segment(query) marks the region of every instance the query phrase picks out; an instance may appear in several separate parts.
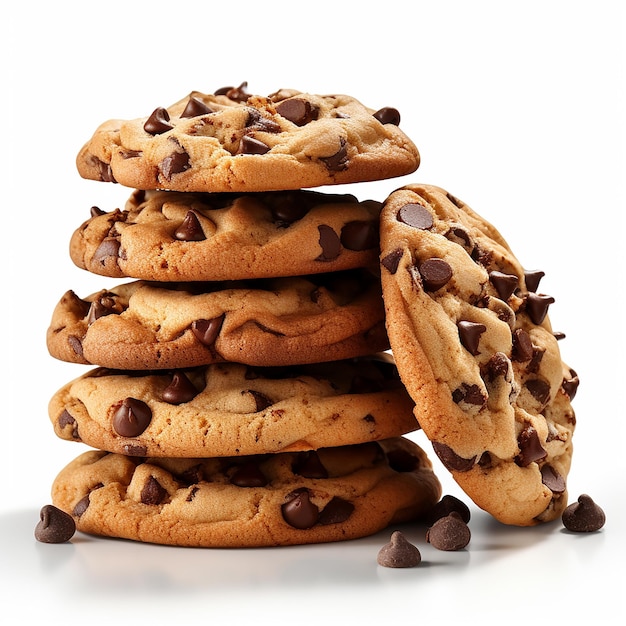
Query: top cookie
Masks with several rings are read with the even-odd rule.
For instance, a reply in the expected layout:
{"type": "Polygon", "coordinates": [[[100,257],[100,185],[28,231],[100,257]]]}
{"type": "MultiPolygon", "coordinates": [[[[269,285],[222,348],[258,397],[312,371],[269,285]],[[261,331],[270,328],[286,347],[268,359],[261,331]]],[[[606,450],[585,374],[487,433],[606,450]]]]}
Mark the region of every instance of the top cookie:
{"type": "Polygon", "coordinates": [[[558,518],[567,504],[566,479],[571,460],[575,416],[570,403],[579,382],[575,372],[564,364],[546,311],[554,299],[537,291],[542,272],[524,270],[499,232],[462,202],[437,187],[411,184],[390,194],[381,213],[381,277],[386,309],[386,324],[392,350],[403,382],[416,403],[415,415],[439,458],[474,502],[504,523],[530,525],[558,518]]]}
{"type": "Polygon", "coordinates": [[[77,169],[83,178],[120,184],[144,190],[159,189],[188,192],[225,192],[268,191],[386,179],[412,173],[419,166],[419,154],[415,145],[399,128],[400,115],[396,109],[386,107],[377,111],[369,108],[348,95],[314,95],[291,89],[282,89],[266,97],[248,94],[245,83],[237,87],[219,89],[212,95],[196,91],[167,108],[157,107],[152,113],[134,120],[109,120],[99,126],[77,156],[77,169]]]}

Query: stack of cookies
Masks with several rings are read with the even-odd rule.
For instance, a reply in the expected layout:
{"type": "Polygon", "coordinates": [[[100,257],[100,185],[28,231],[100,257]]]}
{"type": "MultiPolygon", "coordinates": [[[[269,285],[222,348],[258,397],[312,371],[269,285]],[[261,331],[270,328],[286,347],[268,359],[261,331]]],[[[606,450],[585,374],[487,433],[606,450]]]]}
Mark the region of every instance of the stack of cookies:
{"type": "Polygon", "coordinates": [[[244,84],[207,95],[195,91],[174,105],[137,120],[111,120],[101,125],[80,152],[76,161],[81,177],[130,187],[124,208],[106,212],[96,208],[70,239],[72,262],[95,275],[118,278],[121,284],[88,295],[65,292],[54,310],[46,341],[51,356],[67,362],[95,366],[54,393],[48,410],[57,436],[91,447],[60,472],[52,487],[53,504],[73,517],[79,530],[89,533],[172,545],[230,547],[289,545],[343,540],[370,535],[394,523],[419,519],[440,499],[441,487],[423,450],[405,435],[418,429],[414,404],[391,356],[379,264],[381,202],[312,190],[322,186],[393,178],[417,170],[419,151],[400,129],[396,109],[371,110],[347,95],[318,96],[285,89],[266,97],[249,95],[244,84]]]}

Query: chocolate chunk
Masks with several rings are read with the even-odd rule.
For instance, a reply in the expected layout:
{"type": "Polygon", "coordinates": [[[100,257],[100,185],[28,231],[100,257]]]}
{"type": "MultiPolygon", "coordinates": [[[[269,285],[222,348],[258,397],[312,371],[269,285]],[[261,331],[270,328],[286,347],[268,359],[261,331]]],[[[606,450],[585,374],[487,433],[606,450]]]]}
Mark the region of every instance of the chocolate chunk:
{"type": "Polygon", "coordinates": [[[497,271],[493,271],[489,273],[490,282],[494,285],[500,299],[506,302],[518,286],[519,283],[517,275],[507,274],[497,271]]]}
{"type": "Polygon", "coordinates": [[[374,118],[383,124],[392,124],[396,126],[399,126],[401,118],[399,111],[397,109],[390,107],[383,107],[377,111],[373,114],[374,118]]]}
{"type": "Polygon", "coordinates": [[[581,494],[576,503],[570,504],[564,511],[562,515],[562,521],[566,529],[575,532],[594,532],[600,530],[604,525],[606,521],[606,517],[604,512],[601,507],[596,504],[590,496],[586,494],[581,494]]]}
{"type": "Polygon", "coordinates": [[[163,401],[173,405],[179,405],[191,401],[198,393],[198,391],[186,375],[181,371],[179,372],[174,372],[172,378],[171,382],[164,390],[161,397],[163,401]]]}
{"type": "Polygon", "coordinates": [[[444,260],[439,258],[433,257],[426,260],[420,265],[418,269],[422,279],[423,286],[426,291],[436,291],[445,285],[452,277],[452,267],[444,260]]]}
{"type": "Polygon", "coordinates": [[[375,222],[369,221],[355,221],[357,220],[346,223],[341,230],[340,242],[346,249],[354,251],[361,251],[376,248],[379,243],[379,231],[378,226],[375,222]]]}
{"type": "Polygon", "coordinates": [[[308,478],[328,478],[328,472],[322,463],[316,451],[312,450],[298,454],[292,468],[293,473],[308,478]]]}
{"type": "Polygon", "coordinates": [[[500,352],[495,352],[485,366],[485,373],[488,380],[492,382],[501,377],[508,378],[510,362],[504,353],[500,352]]]}
{"type": "Polygon", "coordinates": [[[463,549],[469,544],[471,537],[471,533],[469,527],[458,513],[453,511],[446,516],[439,519],[429,528],[426,534],[426,541],[439,550],[446,551],[455,551],[463,549]]]}
{"type": "Polygon", "coordinates": [[[318,118],[319,111],[318,107],[312,105],[309,101],[298,98],[291,98],[279,102],[276,106],[277,113],[298,126],[303,126],[318,118]]]}
{"type": "Polygon", "coordinates": [[[459,499],[452,495],[444,495],[440,501],[432,507],[424,519],[430,526],[439,519],[448,515],[453,512],[457,513],[465,523],[469,523],[471,515],[470,511],[467,505],[459,499]]]}
{"type": "Polygon", "coordinates": [[[440,442],[432,442],[433,449],[444,466],[450,471],[457,471],[462,472],[471,470],[475,463],[476,457],[472,457],[471,459],[466,459],[458,455],[448,446],[440,442]]]}
{"type": "Polygon", "coordinates": [[[262,155],[268,152],[270,148],[267,144],[249,135],[244,135],[241,139],[237,153],[240,155],[262,155]]]}
{"type": "Polygon", "coordinates": [[[171,180],[173,175],[184,172],[190,168],[189,156],[186,151],[180,152],[177,151],[164,158],[159,165],[160,170],[166,180],[171,180]]]}
{"type": "Polygon", "coordinates": [[[288,501],[281,506],[282,518],[291,526],[298,529],[309,529],[317,523],[319,515],[319,510],[317,506],[310,501],[309,489],[301,488],[290,493],[287,497],[288,501]]]}
{"type": "Polygon", "coordinates": [[[487,330],[485,324],[471,322],[471,321],[462,320],[457,323],[457,325],[459,332],[459,337],[462,344],[473,356],[480,354],[478,347],[481,335],[487,330]]]}
{"type": "Polygon", "coordinates": [[[515,330],[512,337],[512,359],[518,362],[524,362],[529,360],[533,357],[534,349],[531,338],[528,332],[521,328],[515,330]]]}
{"type": "Polygon", "coordinates": [[[346,141],[344,138],[340,138],[340,146],[337,152],[329,157],[319,158],[330,172],[338,172],[347,169],[348,165],[348,156],[347,152],[346,141]]]}
{"type": "Polygon", "coordinates": [[[182,223],[175,231],[174,235],[177,240],[186,241],[204,241],[206,238],[197,215],[195,211],[188,211],[182,223]]]}
{"type": "Polygon", "coordinates": [[[263,473],[257,464],[253,462],[249,462],[237,467],[230,478],[230,482],[234,485],[245,488],[262,487],[268,484],[268,480],[263,473]]]}
{"type": "Polygon", "coordinates": [[[143,401],[130,397],[123,400],[115,409],[112,419],[112,425],[115,432],[124,437],[136,437],[143,433],[149,425],[152,419],[152,412],[149,406],[143,401]]]}
{"type": "Polygon", "coordinates": [[[349,519],[355,508],[353,504],[345,499],[335,496],[328,503],[322,510],[319,515],[318,522],[321,525],[327,525],[341,523],[349,519]]]}
{"type": "Polygon", "coordinates": [[[531,271],[524,271],[525,278],[525,282],[527,291],[532,292],[536,292],[538,288],[540,282],[545,273],[540,270],[535,270],[531,271]]]}
{"type": "Polygon", "coordinates": [[[215,112],[211,108],[197,97],[191,96],[184,110],[179,117],[184,118],[190,118],[215,112]]]}
{"type": "Polygon", "coordinates": [[[553,297],[545,295],[540,295],[533,293],[528,293],[526,300],[526,310],[533,323],[539,325],[542,323],[546,316],[550,305],[556,301],[553,297]]]}
{"type": "Polygon", "coordinates": [[[162,107],[157,107],[152,113],[145,123],[144,126],[144,130],[151,135],[156,135],[164,133],[172,129],[173,125],[169,123],[170,121],[170,117],[168,111],[162,107]]]}
{"type": "Polygon", "coordinates": [[[570,397],[570,401],[574,399],[580,382],[578,376],[574,370],[570,368],[571,379],[564,379],[562,383],[562,388],[565,393],[570,397]]]}
{"type": "Polygon", "coordinates": [[[525,386],[534,398],[544,406],[550,399],[550,387],[549,383],[542,379],[531,379],[526,381],[525,386]]]}
{"type": "Polygon", "coordinates": [[[398,268],[399,263],[403,255],[403,251],[400,247],[384,257],[381,261],[381,263],[392,275],[396,273],[398,268]]]}
{"type": "Polygon", "coordinates": [[[322,253],[315,259],[322,262],[331,261],[337,258],[341,252],[341,243],[339,237],[332,228],[326,225],[318,225],[319,237],[319,243],[322,253]]]}
{"type": "Polygon", "coordinates": [[[159,482],[151,475],[146,482],[140,494],[140,499],[141,503],[149,505],[158,505],[162,503],[168,495],[167,490],[161,486],[159,482]]]}
{"type": "Polygon", "coordinates": [[[74,520],[70,515],[58,508],[52,505],[46,505],[40,509],[40,520],[35,528],[34,534],[37,541],[54,544],[67,542],[72,538],[76,530],[76,526],[74,520]]]}
{"type": "Polygon", "coordinates": [[[204,345],[209,347],[214,344],[219,334],[225,316],[223,315],[212,319],[203,319],[195,320],[191,325],[191,330],[198,340],[204,345]]]}
{"type": "Polygon", "coordinates": [[[458,404],[462,402],[473,405],[480,406],[484,405],[486,399],[482,391],[478,385],[474,384],[470,385],[466,383],[462,383],[462,386],[453,391],[452,396],[453,401],[458,404]]]}
{"type": "Polygon", "coordinates": [[[103,265],[105,265],[107,259],[112,258],[116,259],[119,255],[120,245],[119,239],[114,237],[106,237],[102,241],[93,254],[93,260],[99,262],[103,265]]]}
{"type": "Polygon", "coordinates": [[[404,534],[400,531],[394,531],[391,536],[390,542],[384,545],[379,551],[377,557],[377,562],[381,567],[396,568],[407,568],[414,567],[420,564],[421,560],[421,554],[418,548],[407,540],[404,534]]]}
{"type": "Polygon", "coordinates": [[[547,452],[542,445],[537,431],[531,424],[526,424],[518,436],[519,453],[515,459],[516,464],[524,468],[532,463],[543,459],[547,456],[547,452]]]}
{"type": "Polygon", "coordinates": [[[403,206],[399,211],[397,215],[398,220],[416,229],[427,230],[431,228],[434,224],[432,215],[428,209],[420,204],[414,203],[410,203],[403,206]]]}
{"type": "Polygon", "coordinates": [[[554,493],[563,493],[567,487],[564,479],[551,465],[545,465],[541,467],[542,483],[554,493]]]}
{"type": "Polygon", "coordinates": [[[80,436],[78,431],[78,427],[77,423],[75,419],[67,410],[63,410],[63,411],[57,419],[57,423],[60,430],[64,430],[68,426],[72,426],[72,435],[73,439],[80,440],[80,436]]]}

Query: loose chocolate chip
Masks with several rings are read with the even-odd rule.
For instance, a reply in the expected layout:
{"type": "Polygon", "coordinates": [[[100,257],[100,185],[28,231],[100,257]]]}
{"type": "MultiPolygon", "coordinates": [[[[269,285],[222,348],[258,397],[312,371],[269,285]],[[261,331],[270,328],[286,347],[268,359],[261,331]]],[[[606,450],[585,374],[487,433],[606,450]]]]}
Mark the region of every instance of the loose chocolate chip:
{"type": "Polygon", "coordinates": [[[524,271],[525,278],[525,282],[527,291],[532,292],[536,292],[538,288],[540,282],[545,273],[540,270],[535,270],[531,271],[524,271]]]}
{"type": "Polygon", "coordinates": [[[140,499],[141,503],[149,505],[159,505],[164,501],[168,494],[167,490],[163,487],[160,484],[152,475],[146,482],[140,494],[140,499]]]}
{"type": "Polygon", "coordinates": [[[489,273],[490,281],[494,286],[501,300],[506,302],[518,286],[519,282],[517,275],[507,274],[497,271],[493,271],[489,273]]]}
{"type": "Polygon", "coordinates": [[[167,181],[171,180],[173,175],[184,172],[190,168],[190,158],[187,152],[183,151],[183,152],[176,151],[163,159],[159,165],[159,168],[163,176],[167,181]]]}
{"type": "Polygon", "coordinates": [[[328,478],[328,472],[322,463],[316,451],[313,450],[308,452],[303,452],[297,455],[292,467],[293,473],[307,478],[328,478]]]}
{"type": "Polygon", "coordinates": [[[52,505],[46,505],[40,509],[40,520],[35,528],[34,534],[37,541],[54,544],[59,543],[64,543],[70,540],[76,531],[76,526],[74,520],[70,515],[58,508],[52,505]]]}
{"type": "Polygon", "coordinates": [[[212,319],[203,319],[195,320],[191,325],[192,332],[201,343],[206,346],[212,346],[215,342],[219,334],[225,316],[223,315],[212,319]]]}
{"type": "Polygon", "coordinates": [[[379,551],[377,557],[377,562],[381,567],[396,568],[407,568],[414,567],[420,564],[422,558],[419,549],[408,541],[405,536],[401,531],[394,531],[391,536],[390,542],[384,545],[379,551]]]}
{"type": "Polygon", "coordinates": [[[481,335],[487,330],[484,324],[463,320],[456,323],[459,331],[459,337],[462,344],[473,356],[480,354],[478,347],[481,335]]]}
{"type": "Polygon", "coordinates": [[[159,135],[172,129],[173,125],[169,123],[170,121],[170,117],[168,111],[162,107],[157,107],[152,113],[145,123],[144,126],[144,130],[151,135],[159,135]]]}
{"type": "Polygon", "coordinates": [[[384,257],[381,261],[381,263],[392,275],[396,273],[401,259],[403,255],[403,251],[400,247],[384,257]]]}
{"type": "Polygon", "coordinates": [[[269,482],[257,464],[253,462],[249,462],[237,467],[230,478],[230,482],[235,485],[244,488],[263,487],[269,482]]]}
{"type": "Polygon", "coordinates": [[[513,334],[512,341],[512,359],[518,362],[524,362],[530,360],[534,353],[534,349],[531,338],[528,332],[523,329],[516,329],[513,334]]]}
{"type": "Polygon", "coordinates": [[[539,325],[543,322],[547,314],[550,305],[556,301],[553,297],[545,295],[540,295],[533,293],[528,293],[526,300],[526,310],[533,323],[539,325]]]}
{"type": "Polygon", "coordinates": [[[470,529],[458,513],[453,512],[437,520],[427,532],[425,540],[439,550],[446,551],[456,551],[464,548],[469,544],[471,537],[470,529]]]}
{"type": "Polygon", "coordinates": [[[287,502],[281,506],[282,518],[291,526],[298,529],[309,529],[317,523],[319,515],[319,510],[317,506],[310,501],[309,491],[305,487],[289,493],[287,502]]]}
{"type": "Polygon", "coordinates": [[[547,452],[542,445],[537,430],[531,425],[527,423],[518,436],[519,453],[515,459],[516,464],[524,468],[532,463],[543,459],[547,456],[547,452]]]}
{"type": "Polygon", "coordinates": [[[392,124],[396,126],[399,126],[401,118],[399,111],[397,109],[390,107],[385,107],[380,109],[373,114],[374,118],[383,124],[392,124]]]}
{"type": "Polygon", "coordinates": [[[149,406],[143,401],[130,397],[123,400],[116,408],[112,418],[112,424],[113,428],[120,436],[127,437],[136,437],[143,433],[149,425],[152,419],[152,412],[149,406]]]}
{"type": "Polygon", "coordinates": [[[444,495],[440,501],[434,505],[425,517],[425,521],[431,526],[439,519],[448,515],[453,512],[457,513],[465,523],[469,523],[471,515],[470,511],[467,505],[459,499],[451,495],[444,495]]]}
{"type": "Polygon", "coordinates": [[[554,493],[563,493],[567,487],[564,479],[551,465],[545,465],[541,467],[542,483],[554,493]]]}
{"type": "Polygon", "coordinates": [[[341,243],[339,237],[333,229],[326,225],[318,225],[319,237],[319,243],[322,253],[315,259],[324,262],[331,261],[337,258],[341,252],[341,243]]]}
{"type": "Polygon", "coordinates": [[[212,109],[197,97],[191,96],[184,110],[179,117],[184,118],[190,118],[211,113],[213,113],[212,109]]]}
{"type": "Polygon", "coordinates": [[[418,268],[425,291],[435,291],[447,284],[452,277],[452,267],[444,260],[439,258],[433,257],[424,261],[418,268]]]}
{"type": "Polygon", "coordinates": [[[594,532],[600,530],[604,525],[606,521],[606,517],[604,512],[601,507],[596,504],[590,496],[586,494],[581,494],[576,503],[570,504],[564,511],[562,515],[562,521],[566,529],[575,532],[594,532]]]}
{"type": "Polygon", "coordinates": [[[426,230],[431,229],[434,223],[432,215],[428,209],[422,205],[417,203],[410,203],[403,206],[399,211],[397,215],[397,220],[417,229],[426,230]]]}
{"type": "Polygon", "coordinates": [[[486,401],[482,391],[477,384],[472,384],[462,383],[462,386],[453,391],[452,396],[453,401],[458,404],[462,402],[473,405],[482,406],[486,401]]]}
{"type": "Polygon", "coordinates": [[[531,379],[526,381],[525,386],[534,398],[544,406],[550,399],[550,387],[549,383],[541,379],[531,379]]]}
{"type": "Polygon", "coordinates": [[[348,250],[357,251],[361,251],[376,248],[379,243],[379,230],[377,224],[371,221],[352,221],[347,223],[342,227],[340,239],[341,244],[348,250]]]}
{"type": "Polygon", "coordinates": [[[237,153],[240,155],[262,155],[268,152],[270,148],[267,144],[249,135],[244,135],[241,139],[237,153]]]}
{"type": "Polygon", "coordinates": [[[205,235],[196,212],[189,210],[187,213],[183,221],[174,233],[174,237],[178,240],[183,241],[202,241],[206,239],[205,235]]]}
{"type": "Polygon", "coordinates": [[[298,98],[291,98],[279,102],[276,106],[277,113],[298,126],[303,126],[317,119],[319,114],[319,108],[312,105],[309,101],[298,98]]]}
{"type": "Polygon", "coordinates": [[[347,520],[352,514],[355,508],[352,503],[335,495],[322,510],[319,515],[318,522],[321,525],[327,525],[341,523],[347,520]]]}
{"type": "Polygon", "coordinates": [[[346,143],[345,139],[340,138],[340,147],[336,153],[328,157],[319,158],[330,172],[338,172],[347,169],[348,165],[348,157],[346,143]]]}
{"type": "Polygon", "coordinates": [[[433,449],[444,466],[450,471],[457,471],[461,472],[468,471],[474,466],[476,457],[472,457],[471,459],[466,459],[458,455],[448,446],[440,442],[432,442],[433,449]]]}
{"type": "Polygon", "coordinates": [[[163,401],[173,405],[179,405],[191,401],[198,394],[198,390],[196,388],[186,375],[182,372],[175,372],[170,383],[164,390],[161,397],[163,401]]]}

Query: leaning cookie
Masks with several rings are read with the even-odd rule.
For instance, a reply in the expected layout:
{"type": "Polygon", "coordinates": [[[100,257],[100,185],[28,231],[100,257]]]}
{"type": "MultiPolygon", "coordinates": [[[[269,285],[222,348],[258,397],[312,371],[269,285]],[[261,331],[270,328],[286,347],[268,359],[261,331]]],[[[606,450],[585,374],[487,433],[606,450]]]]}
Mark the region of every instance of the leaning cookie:
{"type": "Polygon", "coordinates": [[[405,438],[394,438],[380,442],[321,449],[317,451],[246,457],[213,459],[139,458],[97,451],[83,453],[62,470],[53,483],[52,498],[54,505],[72,515],[78,530],[90,534],[122,538],[150,543],[197,547],[257,547],[306,544],[347,540],[371,535],[392,524],[418,519],[437,502],[442,489],[422,448],[405,438]]]}
{"type": "Polygon", "coordinates": [[[379,278],[366,270],[348,270],[305,277],[284,277],[264,280],[208,283],[155,283],[135,281],[93,294],[83,300],[69,290],[55,307],[47,334],[47,343],[50,355],[63,361],[104,366],[109,368],[141,370],[181,368],[226,361],[255,365],[276,366],[338,360],[384,351],[389,345],[384,326],[384,308],[379,278]]]}
{"type": "Polygon", "coordinates": [[[143,117],[131,120],[110,120],[100,125],[76,157],[78,172],[83,178],[120,184],[139,189],[166,189],[174,191],[235,192],[280,190],[383,179],[412,173],[419,166],[419,153],[414,144],[398,127],[400,116],[397,110],[387,107],[377,111],[367,107],[349,95],[316,95],[285,88],[265,97],[248,94],[245,83],[238,88],[219,89],[215,94],[205,94],[195,91],[169,107],[158,106],[143,117]]]}
{"type": "Polygon", "coordinates": [[[57,435],[66,440],[81,441],[94,448],[122,454],[140,456],[205,457],[233,456],[306,450],[379,440],[403,435],[419,428],[413,413],[413,403],[403,387],[390,355],[383,354],[335,362],[277,368],[266,368],[224,363],[183,370],[146,372],[126,372],[97,368],[66,384],[54,394],[49,404],[49,415],[57,435]]]}
{"type": "Polygon", "coordinates": [[[463,203],[438,187],[411,184],[390,194],[381,215],[381,268],[387,328],[392,350],[403,382],[416,403],[415,414],[439,458],[474,502],[504,523],[528,525],[557,518],[567,504],[566,479],[570,467],[575,416],[570,403],[576,392],[579,377],[563,362],[547,313],[553,298],[537,291],[542,272],[524,270],[498,231],[463,203]]]}
{"type": "Polygon", "coordinates": [[[94,206],[91,217],[74,232],[70,244],[70,256],[77,266],[99,275],[161,281],[216,281],[302,275],[343,270],[378,264],[378,221],[381,203],[374,201],[360,201],[348,194],[328,194],[305,190],[248,194],[197,194],[160,191],[137,191],[131,195],[124,210],[117,209],[104,213],[94,206]]]}

